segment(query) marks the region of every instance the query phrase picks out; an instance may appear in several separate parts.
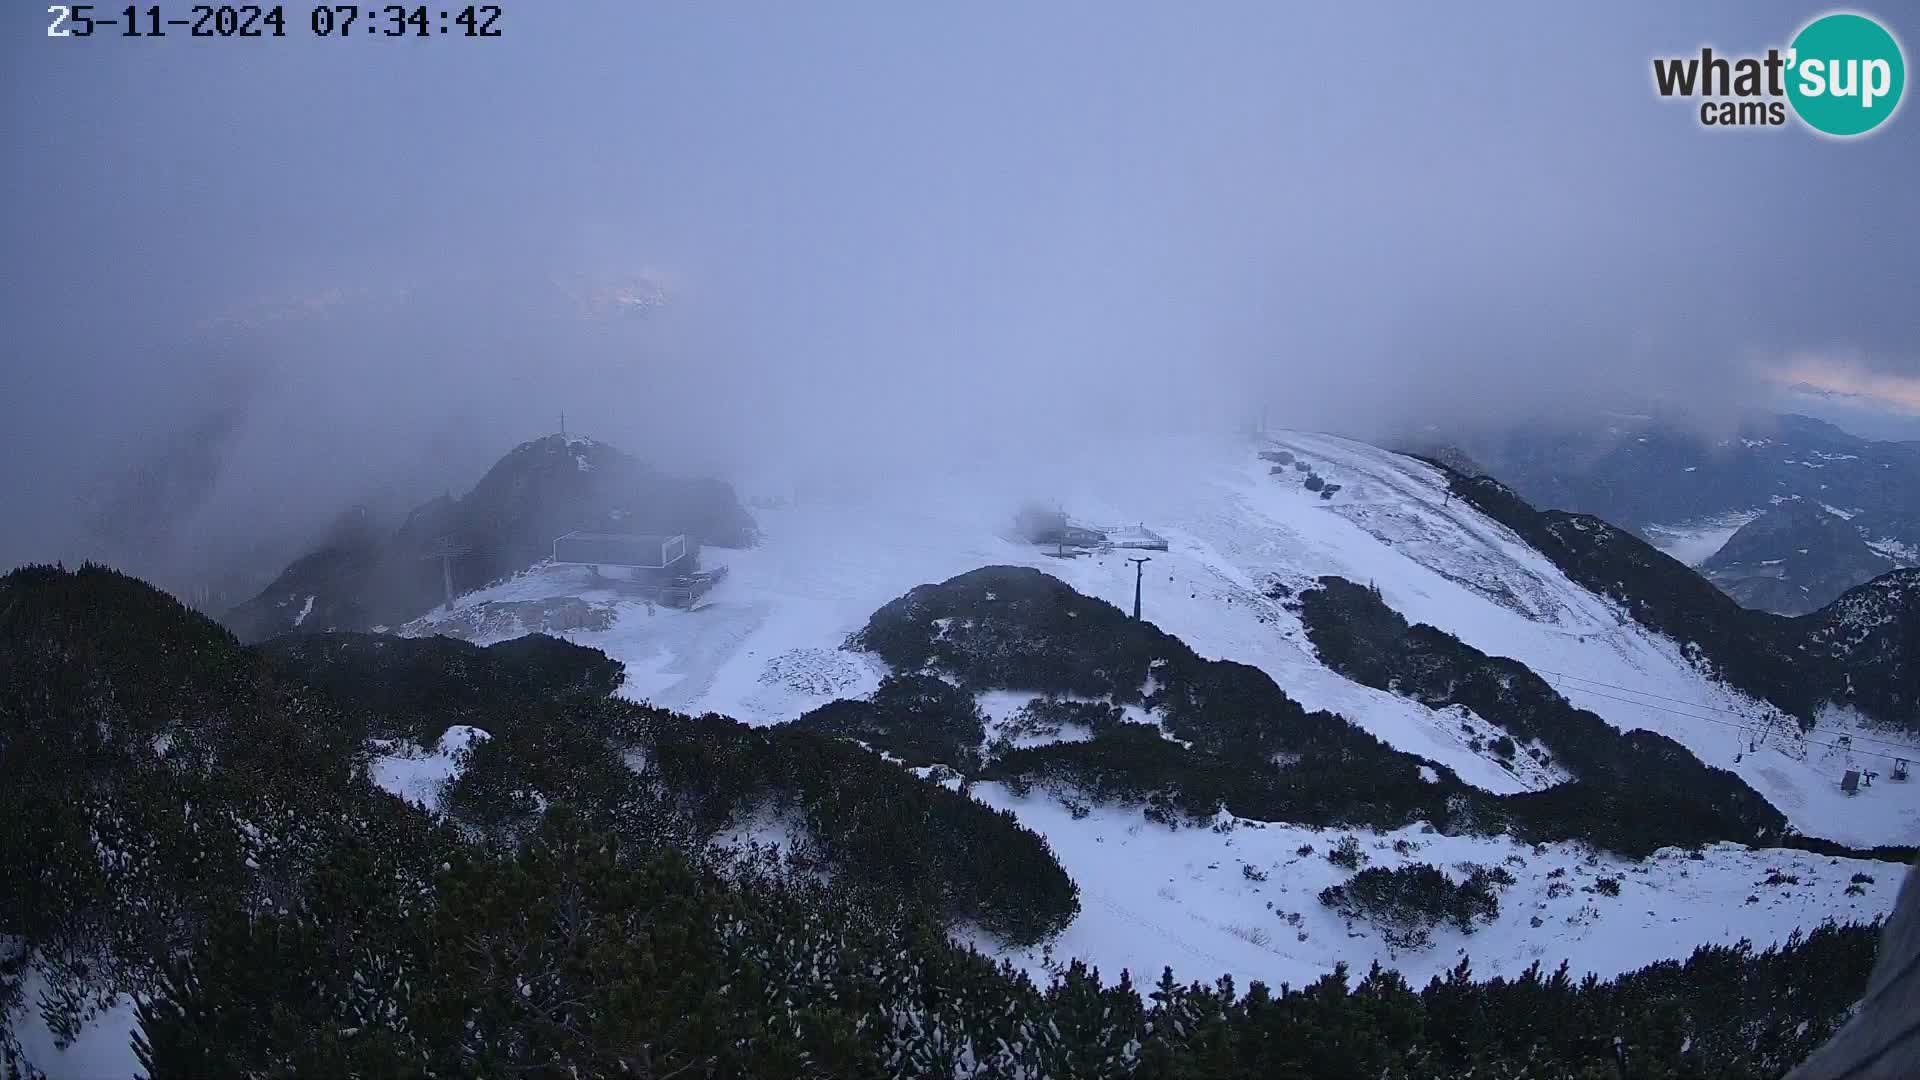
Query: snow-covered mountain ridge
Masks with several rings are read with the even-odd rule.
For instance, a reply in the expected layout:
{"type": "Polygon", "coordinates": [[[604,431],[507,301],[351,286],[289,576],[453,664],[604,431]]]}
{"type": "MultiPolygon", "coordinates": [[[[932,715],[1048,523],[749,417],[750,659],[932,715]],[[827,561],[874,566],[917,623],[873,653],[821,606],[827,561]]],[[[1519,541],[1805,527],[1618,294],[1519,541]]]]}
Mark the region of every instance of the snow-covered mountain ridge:
{"type": "Polygon", "coordinates": [[[717,712],[754,723],[784,722],[835,698],[868,694],[884,672],[871,658],[839,649],[875,609],[914,586],[995,564],[1034,566],[1088,595],[1130,606],[1135,572],[1122,550],[1064,559],[1004,534],[1018,497],[1042,490],[1088,520],[1142,521],[1170,540],[1142,571],[1143,616],[1206,656],[1253,664],[1306,708],[1335,711],[1396,747],[1435,759],[1489,792],[1528,786],[1490,756],[1470,750],[1459,719],[1359,685],[1322,664],[1286,598],[1328,574],[1371,585],[1410,622],[1431,624],[1489,655],[1514,658],[1546,677],[1573,702],[1624,730],[1643,728],[1671,736],[1709,764],[1731,769],[1780,807],[1801,831],[1862,845],[1907,843],[1920,832],[1920,791],[1890,785],[1867,800],[1838,791],[1844,768],[1892,768],[1872,753],[1914,745],[1901,735],[1860,730],[1838,715],[1806,737],[1781,709],[1711,678],[1681,644],[1638,623],[1619,604],[1576,584],[1545,555],[1450,491],[1447,474],[1420,461],[1335,436],[1291,431],[1271,439],[1342,487],[1323,500],[1234,440],[1140,441],[1051,463],[1021,462],[1015,486],[986,461],[919,494],[809,499],[755,512],[764,534],[759,547],[724,553],[732,573],[694,613],[657,609],[593,588],[579,572],[543,568],[467,596],[405,628],[411,635],[445,630],[485,642],[515,635],[517,626],[473,622],[486,606],[573,597],[611,613],[607,628],[559,632],[627,664],[626,695],[685,712],[717,712]],[[1858,748],[1827,746],[1850,734],[1858,748]]]}
{"type": "Polygon", "coordinates": [[[551,552],[555,536],[581,528],[647,532],[683,532],[709,544],[744,543],[752,537],[752,521],[725,483],[671,476],[606,443],[576,435],[556,434],[525,442],[507,453],[463,497],[437,497],[416,507],[390,531],[361,520],[326,537],[314,551],[290,564],[265,590],[225,614],[223,622],[244,640],[253,641],[288,632],[357,631],[412,618],[442,600],[445,589],[468,590],[525,568],[551,552]],[[442,573],[441,553],[452,553],[442,573]]]}
{"type": "MultiPolygon", "coordinates": [[[[1129,607],[1136,575],[1127,550],[1062,558],[1009,536],[1008,522],[1021,498],[1051,496],[1080,520],[1142,522],[1169,541],[1140,571],[1144,617],[1206,657],[1253,664],[1308,710],[1331,710],[1391,745],[1444,765],[1467,783],[1497,794],[1539,789],[1562,777],[1490,751],[1493,727],[1466,709],[1436,709],[1347,679],[1321,661],[1289,599],[1327,575],[1369,584],[1410,622],[1433,624],[1483,653],[1521,661],[1572,701],[1622,730],[1646,729],[1672,737],[1707,764],[1735,772],[1804,832],[1856,845],[1909,844],[1920,829],[1920,789],[1883,781],[1853,797],[1840,792],[1840,774],[1907,752],[1913,741],[1830,715],[1809,736],[1780,708],[1709,676],[1697,650],[1645,627],[1621,604],[1577,584],[1550,558],[1454,492],[1449,475],[1427,463],[1333,436],[1289,431],[1260,446],[1220,438],[1145,439],[1041,462],[974,460],[909,493],[808,495],[777,476],[742,485],[763,530],[759,547],[725,553],[732,572],[697,611],[653,610],[562,569],[536,569],[408,625],[407,634],[453,632],[487,641],[515,635],[514,621],[485,617],[502,606],[581,602],[605,614],[605,627],[558,631],[627,665],[626,695],[681,711],[720,713],[761,725],[790,721],[830,701],[870,695],[888,671],[873,655],[841,648],[878,608],[912,588],[992,564],[1036,567],[1083,593],[1129,607]],[[1340,488],[1326,499],[1257,454],[1283,448],[1340,488]]],[[[1330,962],[1391,951],[1308,929],[1310,945],[1225,912],[1272,899],[1247,875],[1207,886],[1204,905],[1166,878],[1221,862],[1220,848],[1287,831],[1290,842],[1255,864],[1265,874],[1299,872],[1280,854],[1316,841],[1296,826],[1161,832],[1118,807],[1076,816],[1055,799],[982,781],[971,792],[1045,834],[1089,898],[1057,952],[1149,970],[1198,949],[1251,976],[1300,981],[1330,962]],[[1148,843],[1152,859],[1122,851],[1148,843]]],[[[1603,973],[1670,955],[1683,943],[1746,935],[1771,941],[1827,917],[1884,910],[1892,891],[1843,896],[1854,872],[1892,881],[1893,867],[1781,852],[1772,858],[1829,870],[1782,875],[1835,883],[1804,888],[1792,915],[1769,906],[1731,865],[1770,856],[1731,847],[1690,868],[1689,897],[1632,929],[1613,918],[1584,951],[1568,946],[1566,915],[1515,914],[1510,945],[1490,934],[1394,961],[1412,974],[1468,949],[1476,956],[1577,955],[1603,973]]],[[[1444,839],[1448,857],[1496,864],[1515,851],[1458,836],[1444,839]]],[[[1020,704],[982,700],[997,723],[1020,704]]],[[[1303,921],[1334,918],[1313,904],[1302,906],[1303,921]]],[[[1615,898],[1591,898],[1602,913],[1619,908],[1615,898]]]]}
{"type": "MultiPolygon", "coordinates": [[[[848,883],[899,881],[971,902],[945,911],[955,935],[1039,974],[1070,957],[1143,978],[1160,969],[1304,985],[1339,965],[1379,960],[1418,982],[1472,958],[1479,975],[1514,974],[1534,962],[1611,975],[1744,935],[1766,946],[1829,919],[1868,920],[1890,907],[1899,868],[1847,852],[1763,849],[1716,843],[1629,859],[1587,825],[1610,821],[1576,796],[1593,768],[1555,742],[1568,721],[1513,717],[1500,697],[1462,697],[1444,681],[1508,670],[1514,685],[1594,703],[1581,736],[1603,747],[1639,725],[1619,705],[1636,701],[1687,745],[1635,731],[1696,768],[1722,715],[1683,708],[1681,693],[1715,693],[1774,722],[1777,732],[1751,731],[1731,768],[1806,831],[1866,844],[1893,834],[1906,786],[1883,782],[1828,805],[1782,798],[1831,786],[1792,751],[1799,729],[1782,710],[1709,677],[1719,651],[1650,630],[1634,589],[1614,597],[1608,575],[1647,551],[1603,522],[1566,515],[1503,519],[1489,491],[1419,461],[1304,433],[1267,446],[1202,439],[1145,440],[1048,463],[975,460],[904,496],[798,493],[767,479],[747,488],[764,521],[760,547],[708,556],[735,571],[693,612],[650,605],[570,571],[543,567],[464,597],[453,612],[410,624],[499,642],[484,651],[454,640],[361,634],[292,635],[248,649],[145,588],[105,571],[22,571],[16,585],[46,603],[9,603],[16,659],[34,664],[78,723],[15,716],[78,764],[97,726],[125,753],[111,777],[164,807],[183,788],[164,766],[222,759],[292,771],[327,783],[228,783],[188,797],[199,821],[233,818],[230,873],[251,882],[256,851],[362,815],[405,829],[526,829],[548,808],[579,802],[614,825],[698,845],[769,841],[804,851],[800,865],[848,883]],[[961,640],[964,619],[1017,597],[1001,580],[1056,590],[1044,636],[1020,638],[1020,619],[975,638],[1007,665],[957,686],[869,634],[881,612],[957,585],[968,612],[925,611],[914,632],[930,641],[961,640]],[[1397,618],[1446,625],[1409,656],[1453,664],[1373,678],[1322,642],[1311,599],[1338,578],[1397,618]],[[1131,522],[1166,539],[1166,551],[1045,552],[1007,534],[1012,507],[1049,495],[1086,521],[1131,522]],[[1130,765],[1128,754],[1195,788],[1158,801],[1075,789],[1074,761],[1130,765]],[[874,708],[905,684],[957,720],[934,740],[902,747],[874,708]],[[629,697],[743,716],[762,728],[671,715],[605,696],[620,684],[629,697]],[[370,782],[446,816],[406,815],[368,794],[370,782]],[[1603,661],[1616,667],[1583,698],[1571,673],[1603,661]],[[1148,623],[1124,618],[1135,582],[1135,558],[1148,623]],[[536,626],[613,654],[523,635],[536,626]],[[675,825],[679,797],[692,798],[699,825],[675,825]],[[1311,463],[1276,472],[1260,452],[1311,463]],[[1383,894],[1414,906],[1368,915],[1383,894]],[[1236,769],[1227,756],[1243,745],[1260,750],[1236,769]],[[1099,671],[1101,651],[1135,665],[1099,671]]],[[[1859,591],[1820,624],[1835,656],[1901,658],[1892,629],[1911,608],[1910,582],[1894,577],[1859,591]]],[[[142,835],[117,828],[92,842],[102,867],[142,835]]],[[[1671,784],[1676,807],[1712,805],[1711,785],[1671,784]]],[[[173,882],[165,864],[138,864],[139,889],[173,882]]],[[[49,873],[90,857],[83,844],[58,847],[49,873]]],[[[94,812],[53,798],[56,822],[94,812]]],[[[123,995],[130,984],[110,970],[101,985],[123,995]]],[[[373,849],[409,853],[421,837],[373,849]]]]}

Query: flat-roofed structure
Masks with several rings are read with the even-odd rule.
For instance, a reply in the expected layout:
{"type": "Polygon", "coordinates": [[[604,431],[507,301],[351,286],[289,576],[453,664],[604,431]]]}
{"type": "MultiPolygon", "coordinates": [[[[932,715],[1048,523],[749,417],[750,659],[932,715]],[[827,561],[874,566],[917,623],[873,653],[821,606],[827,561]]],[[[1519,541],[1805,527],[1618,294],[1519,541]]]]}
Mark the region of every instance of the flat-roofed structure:
{"type": "Polygon", "coordinates": [[[659,571],[678,570],[691,551],[685,534],[637,534],[580,531],[572,531],[554,540],[552,562],[562,564],[617,566],[659,571]]]}
{"type": "Polygon", "coordinates": [[[725,565],[701,569],[698,546],[682,534],[613,533],[580,530],[564,534],[553,541],[553,566],[586,566],[594,585],[674,607],[691,608],[727,574],[725,565]]]}

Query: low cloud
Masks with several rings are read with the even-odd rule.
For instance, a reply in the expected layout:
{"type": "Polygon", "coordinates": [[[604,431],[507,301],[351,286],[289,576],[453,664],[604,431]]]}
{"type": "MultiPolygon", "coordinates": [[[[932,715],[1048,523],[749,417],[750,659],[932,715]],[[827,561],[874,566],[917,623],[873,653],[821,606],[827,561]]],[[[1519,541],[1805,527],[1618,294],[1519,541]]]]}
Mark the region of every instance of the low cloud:
{"type": "MultiPolygon", "coordinates": [[[[826,7],[578,3],[561,19],[522,12],[495,41],[205,43],[102,38],[61,49],[19,34],[0,40],[0,239],[5,366],[0,394],[0,561],[77,557],[100,504],[168,507],[167,539],[134,552],[217,565],[258,544],[297,545],[349,501],[395,504],[466,487],[509,446],[567,424],[677,470],[742,475],[766,463],[927,486],[982,445],[1045,456],[1050,445],[1157,430],[1231,427],[1264,410],[1271,422],[1383,437],[1420,426],[1492,425],[1653,400],[1719,415],[1749,409],[1771,385],[1749,360],[1843,340],[1872,356],[1920,356],[1911,285],[1919,276],[1920,205],[1901,184],[1920,170],[1910,129],[1840,145],[1795,131],[1709,132],[1647,88],[1648,61],[1711,41],[1729,50],[1777,44],[1805,12],[1753,3],[1669,5],[1629,22],[1599,8],[1316,9],[1227,0],[1201,16],[1175,5],[912,6],[849,0],[826,7]],[[185,460],[166,488],[151,465],[185,460]],[[169,449],[199,437],[210,458],[169,449]]],[[[1853,384],[1904,401],[1900,373],[1868,368],[1853,384]]]]}
{"type": "Polygon", "coordinates": [[[1880,408],[1920,417],[1920,374],[1912,373],[1917,364],[1892,358],[1872,358],[1857,353],[1801,352],[1791,354],[1779,361],[1762,367],[1763,378],[1774,385],[1792,390],[1810,390],[1825,394],[1838,395],[1880,408]]]}

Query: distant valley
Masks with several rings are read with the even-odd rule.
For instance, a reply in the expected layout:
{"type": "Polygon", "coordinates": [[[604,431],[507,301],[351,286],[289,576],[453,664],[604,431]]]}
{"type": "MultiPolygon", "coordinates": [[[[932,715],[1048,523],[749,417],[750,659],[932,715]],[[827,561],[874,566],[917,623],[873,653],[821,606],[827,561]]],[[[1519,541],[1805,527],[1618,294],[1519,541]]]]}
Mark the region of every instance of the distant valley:
{"type": "Polygon", "coordinates": [[[1807,613],[1829,604],[1847,590],[1894,569],[1920,565],[1920,444],[1859,438],[1823,421],[1795,414],[1753,418],[1728,437],[1707,438],[1680,424],[1645,415],[1602,414],[1447,440],[1535,505],[1592,514],[1631,530],[1699,571],[1745,607],[1790,615],[1807,613]]]}

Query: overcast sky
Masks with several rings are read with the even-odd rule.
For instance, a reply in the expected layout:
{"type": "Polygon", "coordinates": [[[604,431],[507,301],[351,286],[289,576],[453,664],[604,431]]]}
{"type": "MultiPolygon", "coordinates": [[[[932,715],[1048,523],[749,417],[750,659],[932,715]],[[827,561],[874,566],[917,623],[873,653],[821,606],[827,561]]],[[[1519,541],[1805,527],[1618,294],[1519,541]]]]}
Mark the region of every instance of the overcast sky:
{"type": "MultiPolygon", "coordinates": [[[[282,41],[46,39],[43,5],[7,4],[0,42],[1,492],[9,499],[0,562],[60,551],[77,490],[220,402],[243,405],[217,497],[216,521],[304,520],[374,487],[457,490],[510,444],[568,422],[676,466],[731,469],[774,451],[840,462],[912,441],[950,446],[1103,422],[1147,426],[1217,423],[1266,400],[1286,422],[1367,432],[1579,407],[1616,395],[1683,402],[1708,412],[1759,399],[1767,377],[1822,380],[1920,412],[1920,119],[1909,104],[1881,133],[1843,145],[1799,129],[1705,131],[1690,105],[1655,98],[1650,57],[1782,45],[1820,5],[1329,5],[1321,12],[1272,3],[507,3],[498,40],[314,40],[297,3],[282,41]],[[603,302],[633,283],[669,283],[670,304],[641,318],[603,302]]],[[[1920,19],[1898,4],[1875,12],[1914,50],[1920,19]]]]}

